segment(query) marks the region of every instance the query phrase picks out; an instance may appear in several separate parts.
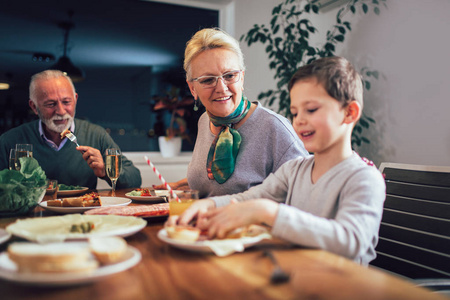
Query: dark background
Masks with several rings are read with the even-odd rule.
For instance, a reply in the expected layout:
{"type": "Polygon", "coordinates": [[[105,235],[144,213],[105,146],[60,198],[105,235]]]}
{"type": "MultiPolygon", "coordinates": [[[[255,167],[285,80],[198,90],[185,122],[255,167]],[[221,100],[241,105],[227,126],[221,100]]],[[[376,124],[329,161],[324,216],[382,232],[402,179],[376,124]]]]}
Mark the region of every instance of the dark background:
{"type": "MultiPolygon", "coordinates": [[[[74,28],[69,31],[68,56],[73,64],[85,71],[85,80],[74,84],[79,96],[76,117],[89,120],[108,129],[123,151],[158,151],[156,138],[149,136],[157,117],[151,110],[151,100],[154,95],[164,95],[173,84],[180,85],[181,89],[187,89],[182,66],[185,44],[196,31],[202,28],[218,26],[218,11],[145,1],[131,0],[79,0],[75,1],[47,0],[38,1],[10,0],[4,2],[0,10],[0,81],[8,80],[11,84],[11,89],[4,91],[0,90],[0,134],[11,128],[36,118],[28,107],[28,87],[30,78],[33,74],[50,68],[63,53],[64,30],[57,25],[62,22],[74,22],[74,28]],[[35,53],[45,53],[53,55],[54,60],[47,62],[32,59],[35,53]],[[69,11],[73,11],[73,16],[69,17],[69,11]]],[[[198,113],[189,117],[190,132],[195,138],[198,113]]],[[[191,150],[193,146],[184,141],[183,150],[191,150]]]]}

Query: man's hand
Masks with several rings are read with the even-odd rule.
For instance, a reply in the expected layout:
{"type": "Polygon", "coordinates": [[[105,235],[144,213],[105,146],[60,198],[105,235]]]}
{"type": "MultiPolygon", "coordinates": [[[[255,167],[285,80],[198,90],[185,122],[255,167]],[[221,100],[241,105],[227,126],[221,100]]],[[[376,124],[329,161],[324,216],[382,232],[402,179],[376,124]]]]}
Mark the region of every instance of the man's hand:
{"type": "Polygon", "coordinates": [[[98,177],[102,178],[106,176],[105,165],[102,155],[98,149],[87,146],[80,146],[76,148],[76,149],[82,153],[83,158],[94,172],[94,174],[98,177]]]}

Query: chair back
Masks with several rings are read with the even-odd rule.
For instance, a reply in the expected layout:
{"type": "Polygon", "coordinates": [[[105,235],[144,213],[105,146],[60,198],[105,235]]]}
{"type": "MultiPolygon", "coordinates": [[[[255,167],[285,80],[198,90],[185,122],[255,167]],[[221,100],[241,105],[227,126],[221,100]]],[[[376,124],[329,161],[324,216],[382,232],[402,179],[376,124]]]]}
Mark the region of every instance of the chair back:
{"type": "Polygon", "coordinates": [[[377,258],[369,264],[413,279],[432,278],[450,278],[450,167],[444,167],[388,163],[381,163],[380,170],[385,177],[386,187],[386,197],[379,234],[379,242],[376,248],[377,258]]]}

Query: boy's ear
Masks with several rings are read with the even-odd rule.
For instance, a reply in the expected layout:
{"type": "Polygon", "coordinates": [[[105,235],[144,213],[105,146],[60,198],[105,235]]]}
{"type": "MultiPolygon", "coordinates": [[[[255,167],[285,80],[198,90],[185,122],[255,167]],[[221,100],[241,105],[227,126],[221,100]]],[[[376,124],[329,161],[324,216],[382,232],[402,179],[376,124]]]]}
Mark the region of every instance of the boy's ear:
{"type": "Polygon", "coordinates": [[[361,112],[361,107],[360,103],[354,100],[350,102],[345,109],[346,109],[346,116],[344,120],[344,122],[348,124],[351,123],[356,123],[359,119],[361,115],[362,111],[361,112]]]}

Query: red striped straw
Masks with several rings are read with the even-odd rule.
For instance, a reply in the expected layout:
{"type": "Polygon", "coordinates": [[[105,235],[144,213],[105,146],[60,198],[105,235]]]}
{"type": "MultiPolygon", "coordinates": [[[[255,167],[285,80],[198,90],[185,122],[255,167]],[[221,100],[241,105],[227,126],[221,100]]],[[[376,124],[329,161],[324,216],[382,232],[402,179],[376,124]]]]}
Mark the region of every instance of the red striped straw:
{"type": "Polygon", "coordinates": [[[170,193],[172,197],[176,199],[177,202],[181,202],[181,201],[177,195],[169,185],[156,168],[147,156],[144,156],[145,159],[147,163],[152,169],[154,173],[158,176],[159,180],[163,183],[167,190],[169,190],[170,193]]]}

